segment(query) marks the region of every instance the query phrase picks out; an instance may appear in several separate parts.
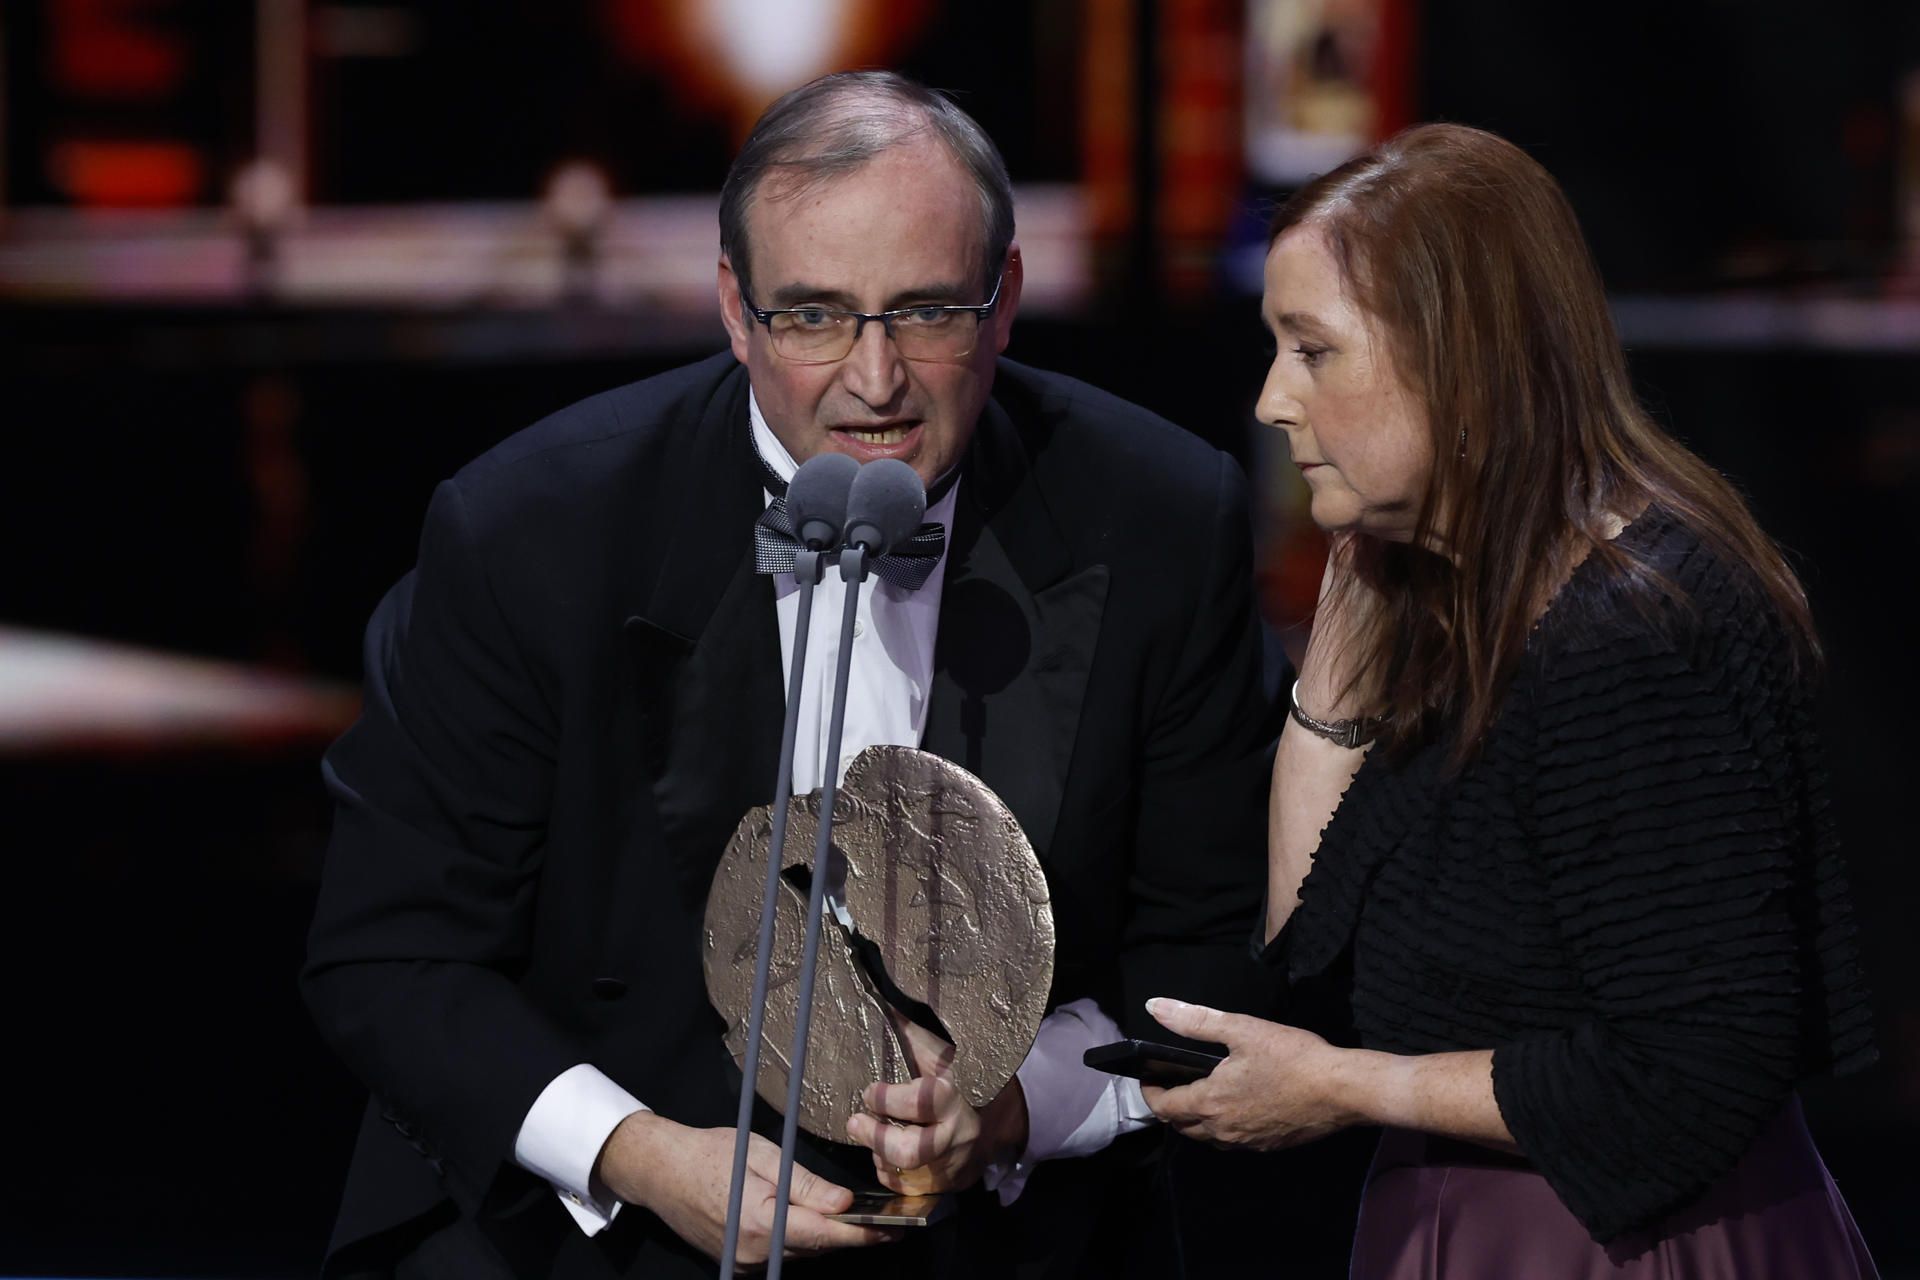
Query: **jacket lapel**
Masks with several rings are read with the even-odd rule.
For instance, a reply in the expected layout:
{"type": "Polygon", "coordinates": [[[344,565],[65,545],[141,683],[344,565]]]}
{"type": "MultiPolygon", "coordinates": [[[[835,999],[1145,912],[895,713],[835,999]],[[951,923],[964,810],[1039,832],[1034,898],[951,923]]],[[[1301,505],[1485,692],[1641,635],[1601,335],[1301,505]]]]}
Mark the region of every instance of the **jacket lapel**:
{"type": "MultiPolygon", "coordinates": [[[[654,584],[624,629],[637,704],[640,756],[682,891],[695,910],[703,909],[714,866],[743,813],[771,800],[784,702],[779,635],[771,588],[753,569],[751,527],[765,504],[747,430],[747,377],[741,368],[723,385],[670,467],[680,497],[654,584]]],[[[1053,843],[1110,579],[1105,564],[1074,571],[1070,553],[1033,480],[1027,444],[1000,405],[989,400],[973,442],[952,530],[923,748],[967,767],[1002,797],[1042,857],[1053,843]]]]}
{"type": "Polygon", "coordinates": [[[714,866],[739,820],[750,807],[771,801],[783,707],[780,645],[772,589],[754,570],[751,528],[765,504],[747,430],[747,374],[740,368],[721,386],[655,495],[680,494],[657,578],[640,610],[626,620],[625,636],[636,697],[640,758],[682,891],[696,910],[703,909],[714,866]]]}
{"type": "Polygon", "coordinates": [[[1098,564],[1073,573],[1071,555],[1032,480],[1032,462],[1018,430],[997,403],[989,401],[972,445],[966,477],[959,490],[942,603],[924,747],[974,772],[1006,802],[1037,851],[1046,856],[1059,815],[1109,582],[1108,567],[1098,564]]]}

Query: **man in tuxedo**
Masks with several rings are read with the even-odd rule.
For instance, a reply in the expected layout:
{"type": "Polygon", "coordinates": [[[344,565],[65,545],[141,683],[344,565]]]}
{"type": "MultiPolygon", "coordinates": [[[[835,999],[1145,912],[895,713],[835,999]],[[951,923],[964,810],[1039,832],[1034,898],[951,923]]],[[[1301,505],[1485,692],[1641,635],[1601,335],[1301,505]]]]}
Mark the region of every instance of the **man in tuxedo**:
{"type": "MultiPolygon", "coordinates": [[[[725,1215],[737,1076],[703,985],[699,931],[714,866],[742,814],[771,800],[797,601],[792,575],[756,560],[754,532],[799,464],[825,450],[908,462],[925,482],[942,545],[861,592],[843,758],[820,758],[844,586],[833,576],[818,590],[793,787],[802,794],[874,742],[920,746],[972,769],[1007,802],[1040,856],[1052,897],[1058,947],[1048,1015],[1019,1075],[977,1112],[940,1079],[874,1088],[846,1144],[805,1144],[786,1243],[831,1274],[1178,1274],[1159,1134],[1133,1083],[1085,1069],[1080,1052],[1124,1033],[1153,1034],[1141,1003],[1157,994],[1233,1007],[1262,888],[1267,715],[1251,589],[1245,487],[1234,462],[1154,416],[1082,383],[1003,361],[1023,282],[1006,172],[990,140],[948,100],[889,73],[856,73],[817,80],[773,105],[745,144],[722,193],[719,298],[731,352],[573,405],[496,447],[437,489],[415,567],[380,604],[367,631],[365,711],[324,766],[338,810],[302,985],[323,1033],[371,1091],[327,1265],[329,1275],[712,1275],[725,1215]],[[960,1213],[907,1239],[831,1221],[852,1182],[960,1191],[960,1213]]],[[[776,1149],[756,1137],[740,1253],[763,1260],[776,1149]]]]}

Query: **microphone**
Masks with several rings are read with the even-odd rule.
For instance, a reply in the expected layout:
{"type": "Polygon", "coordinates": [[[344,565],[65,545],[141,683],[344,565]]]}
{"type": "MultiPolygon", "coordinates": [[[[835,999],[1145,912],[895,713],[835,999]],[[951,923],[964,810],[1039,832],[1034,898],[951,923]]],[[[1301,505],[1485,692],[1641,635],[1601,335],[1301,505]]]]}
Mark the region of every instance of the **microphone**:
{"type": "MultiPolygon", "coordinates": [[[[766,1280],[780,1280],[797,1142],[797,1124],[806,1063],[831,844],[834,826],[840,758],[860,584],[867,578],[872,561],[917,533],[927,504],[924,487],[912,468],[897,459],[879,459],[858,468],[847,494],[840,569],[845,588],[835,678],[831,693],[828,738],[798,984],[794,1038],[788,1054],[788,1086],[770,1237],[766,1280]]],[[[770,943],[762,943],[762,956],[770,950],[770,943]]]]}
{"type": "MultiPolygon", "coordinates": [[[[792,772],[814,590],[824,577],[830,550],[839,544],[859,464],[844,454],[822,453],[801,464],[789,484],[785,500],[792,525],[804,548],[796,553],[794,572],[798,586],[797,614],[787,687],[788,691],[772,810],[772,823],[742,1077],[736,1112],[736,1135],[723,1240],[721,1277],[730,1280],[734,1274],[751,1128],[752,1106],[756,1090],[776,913],[792,788],[792,772]]],[[[790,1194],[786,1182],[781,1183],[781,1195],[790,1194]]]]}
{"type": "Polygon", "coordinates": [[[846,520],[852,486],[861,467],[855,460],[844,454],[828,452],[816,455],[798,468],[786,492],[786,507],[796,535],[807,549],[815,551],[827,550],[837,545],[846,520]]]}
{"type": "Polygon", "coordinates": [[[918,531],[926,509],[926,492],[917,474],[906,463],[891,458],[876,460],[858,468],[848,494],[844,541],[849,548],[862,547],[871,558],[882,556],[918,531]]]}

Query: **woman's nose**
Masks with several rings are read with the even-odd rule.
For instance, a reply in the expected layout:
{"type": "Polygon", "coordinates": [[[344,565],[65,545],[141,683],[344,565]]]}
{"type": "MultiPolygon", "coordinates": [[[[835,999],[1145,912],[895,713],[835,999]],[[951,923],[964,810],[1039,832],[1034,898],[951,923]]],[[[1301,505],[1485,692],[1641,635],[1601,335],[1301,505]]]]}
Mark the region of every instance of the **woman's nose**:
{"type": "Polygon", "coordinates": [[[1269,371],[1255,406],[1255,416],[1263,424],[1285,431],[1296,428],[1300,420],[1300,406],[1283,385],[1278,368],[1269,371]]]}

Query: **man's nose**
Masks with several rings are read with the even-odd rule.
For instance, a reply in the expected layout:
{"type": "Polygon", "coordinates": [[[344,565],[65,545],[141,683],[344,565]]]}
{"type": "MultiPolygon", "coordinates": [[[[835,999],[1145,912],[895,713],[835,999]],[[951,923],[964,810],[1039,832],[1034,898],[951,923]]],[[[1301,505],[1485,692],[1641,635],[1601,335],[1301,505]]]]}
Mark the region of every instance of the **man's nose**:
{"type": "Polygon", "coordinates": [[[842,376],[847,387],[868,405],[878,407],[888,405],[905,386],[906,374],[903,358],[882,321],[873,320],[863,323],[853,348],[843,361],[842,376]]]}

